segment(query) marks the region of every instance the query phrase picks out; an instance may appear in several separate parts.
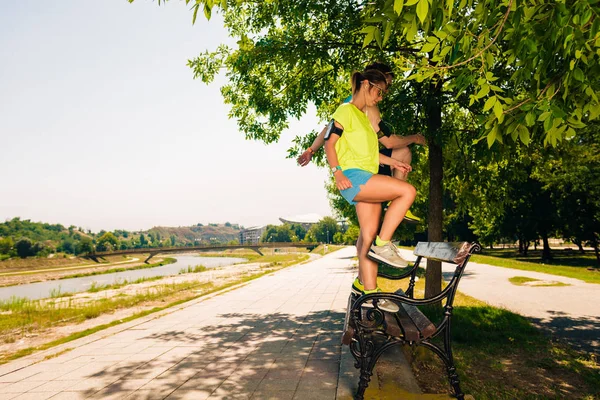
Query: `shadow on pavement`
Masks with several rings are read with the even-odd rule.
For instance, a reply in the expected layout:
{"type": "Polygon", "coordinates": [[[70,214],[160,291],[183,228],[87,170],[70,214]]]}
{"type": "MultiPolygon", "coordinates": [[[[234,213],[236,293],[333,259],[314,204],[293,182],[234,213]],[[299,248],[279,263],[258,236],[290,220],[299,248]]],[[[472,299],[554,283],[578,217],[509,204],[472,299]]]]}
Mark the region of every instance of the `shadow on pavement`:
{"type": "Polygon", "coordinates": [[[152,348],[164,347],[164,353],[144,359],[139,355],[84,378],[97,380],[104,383],[101,387],[91,388],[83,394],[97,398],[103,398],[137,390],[132,398],[147,399],[206,398],[210,395],[221,395],[225,398],[251,398],[260,399],[274,391],[280,393],[283,397],[315,390],[324,395],[331,392],[335,398],[341,350],[340,338],[344,319],[344,312],[321,311],[300,315],[282,313],[268,314],[245,314],[225,313],[218,316],[224,322],[203,326],[199,324],[183,330],[173,329],[141,337],[138,341],[148,340],[152,348]]]}

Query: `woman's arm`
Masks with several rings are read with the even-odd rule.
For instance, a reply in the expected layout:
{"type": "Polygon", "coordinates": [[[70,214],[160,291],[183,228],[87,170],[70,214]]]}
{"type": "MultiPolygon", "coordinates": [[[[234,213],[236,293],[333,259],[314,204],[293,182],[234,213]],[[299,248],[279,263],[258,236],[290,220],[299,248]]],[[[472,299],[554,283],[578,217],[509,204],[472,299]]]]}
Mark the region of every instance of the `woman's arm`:
{"type": "MultiPolygon", "coordinates": [[[[335,144],[341,138],[336,134],[331,134],[327,140],[325,140],[325,151],[328,162],[331,169],[333,169],[339,166],[339,163],[336,150],[335,149],[335,144]]],[[[342,190],[347,189],[352,187],[350,180],[345,176],[342,170],[336,170],[334,173],[337,189],[342,190]]],[[[341,129],[344,128],[335,121],[335,126],[341,129]]]]}
{"type": "Polygon", "coordinates": [[[408,164],[397,160],[379,153],[379,163],[384,165],[388,165],[393,169],[398,169],[403,171],[404,172],[408,173],[408,172],[412,171],[412,167],[408,164]]]}
{"type": "Polygon", "coordinates": [[[416,134],[405,136],[401,136],[394,134],[388,137],[384,136],[379,139],[379,140],[386,148],[391,149],[395,149],[409,146],[410,145],[416,143],[416,144],[425,145],[426,141],[424,137],[420,134],[416,134]]]}
{"type": "Polygon", "coordinates": [[[327,125],[323,129],[315,139],[309,148],[302,153],[298,158],[297,161],[300,166],[305,166],[311,161],[312,157],[323,145],[325,141],[324,137],[327,130],[327,125]]]}

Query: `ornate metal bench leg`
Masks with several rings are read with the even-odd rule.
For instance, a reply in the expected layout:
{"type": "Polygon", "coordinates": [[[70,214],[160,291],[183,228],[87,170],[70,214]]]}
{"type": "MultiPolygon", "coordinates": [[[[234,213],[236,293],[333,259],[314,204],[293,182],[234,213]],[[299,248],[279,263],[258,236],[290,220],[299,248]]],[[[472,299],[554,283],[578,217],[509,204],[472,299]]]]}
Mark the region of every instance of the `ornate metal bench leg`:
{"type": "Polygon", "coordinates": [[[451,385],[453,388],[455,395],[457,399],[462,400],[464,399],[464,394],[461,389],[459,379],[454,365],[452,360],[451,359],[452,366],[447,368],[448,377],[451,385]]]}
{"type": "Polygon", "coordinates": [[[365,391],[368,386],[371,379],[373,367],[370,362],[365,362],[366,366],[362,367],[360,376],[359,385],[355,398],[357,400],[363,400],[365,391]]]}
{"type": "Polygon", "coordinates": [[[461,389],[459,379],[454,362],[453,357],[451,346],[450,336],[449,332],[450,332],[449,324],[445,327],[444,338],[444,346],[446,359],[445,362],[449,381],[454,391],[455,396],[460,400],[464,399],[464,394],[461,389]]]}
{"type": "Polygon", "coordinates": [[[374,345],[372,341],[367,339],[364,336],[358,335],[358,343],[353,343],[354,347],[352,348],[356,351],[355,356],[356,362],[355,366],[360,369],[360,376],[358,389],[354,398],[357,400],[363,400],[365,391],[370,382],[375,363],[377,359],[374,355],[374,345]]]}

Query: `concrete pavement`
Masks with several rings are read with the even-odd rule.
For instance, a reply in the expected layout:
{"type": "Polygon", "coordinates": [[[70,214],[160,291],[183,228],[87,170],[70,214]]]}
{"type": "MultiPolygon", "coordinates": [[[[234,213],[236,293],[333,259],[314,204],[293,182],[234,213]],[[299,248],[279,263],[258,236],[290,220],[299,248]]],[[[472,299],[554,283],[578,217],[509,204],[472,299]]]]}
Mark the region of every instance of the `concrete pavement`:
{"type": "MultiPolygon", "coordinates": [[[[351,265],[355,250],[349,247],[312,262],[292,267],[250,282],[234,290],[188,302],[168,310],[126,323],[4,365],[0,367],[0,399],[64,400],[69,399],[273,399],[331,400],[349,395],[358,379],[357,371],[350,365],[349,370],[340,369],[341,348],[340,339],[348,297],[355,270],[351,265]]],[[[367,398],[384,398],[377,394],[378,383],[374,382],[367,398]]]]}

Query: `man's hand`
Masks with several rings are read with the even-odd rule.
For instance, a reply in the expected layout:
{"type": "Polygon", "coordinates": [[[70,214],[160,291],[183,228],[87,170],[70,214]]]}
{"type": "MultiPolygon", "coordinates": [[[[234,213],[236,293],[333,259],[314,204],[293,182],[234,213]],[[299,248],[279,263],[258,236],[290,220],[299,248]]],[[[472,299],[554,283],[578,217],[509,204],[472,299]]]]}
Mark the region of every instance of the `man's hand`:
{"type": "Polygon", "coordinates": [[[300,155],[297,159],[298,164],[303,167],[304,166],[309,165],[307,164],[311,161],[313,154],[313,152],[309,149],[308,149],[300,155]]]}
{"type": "Polygon", "coordinates": [[[427,144],[427,142],[424,136],[418,133],[413,135],[413,142],[414,144],[425,145],[427,144]]]}
{"type": "Polygon", "coordinates": [[[351,181],[345,176],[341,170],[337,170],[334,174],[335,179],[337,188],[341,191],[342,190],[348,189],[352,187],[351,181]]]}
{"type": "Polygon", "coordinates": [[[391,169],[397,169],[405,173],[408,173],[412,171],[412,167],[408,164],[400,161],[394,160],[390,166],[391,169]]]}

